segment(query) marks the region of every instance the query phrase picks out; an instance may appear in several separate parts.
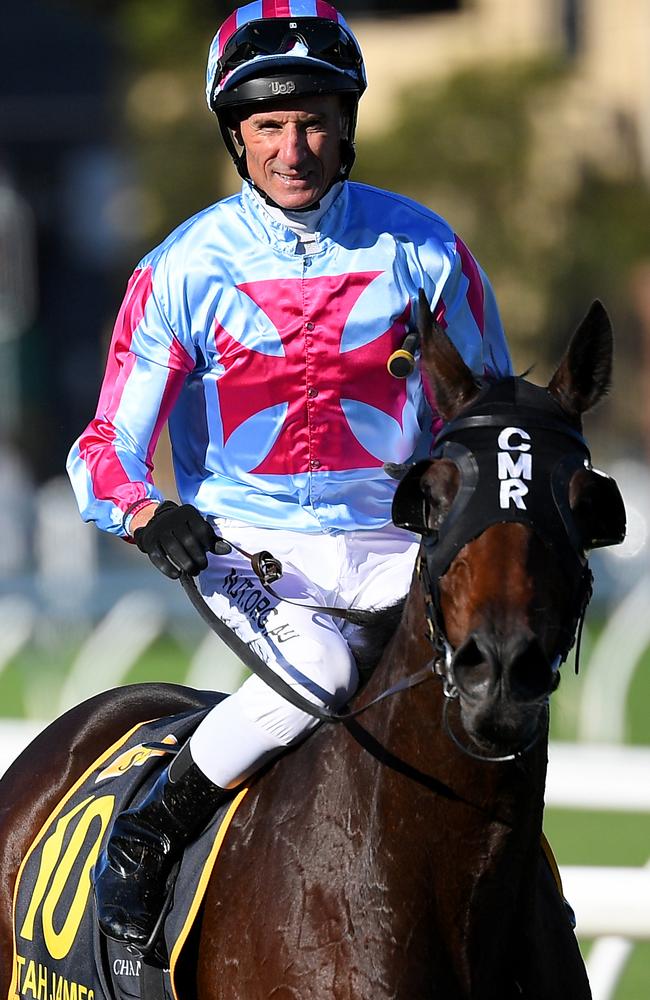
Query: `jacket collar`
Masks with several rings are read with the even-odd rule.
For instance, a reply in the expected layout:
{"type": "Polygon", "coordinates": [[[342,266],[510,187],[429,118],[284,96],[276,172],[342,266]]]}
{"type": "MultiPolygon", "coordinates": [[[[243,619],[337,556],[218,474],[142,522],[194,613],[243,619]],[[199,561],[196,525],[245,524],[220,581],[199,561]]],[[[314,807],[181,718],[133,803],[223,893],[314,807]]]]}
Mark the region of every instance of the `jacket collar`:
{"type": "Polygon", "coordinates": [[[258,238],[285,253],[294,255],[301,240],[301,232],[310,231],[308,227],[312,223],[318,230],[321,250],[336,240],[336,235],[340,230],[347,213],[348,199],[348,182],[342,182],[334,186],[323,199],[324,211],[316,210],[316,214],[308,213],[292,213],[288,216],[279,209],[274,209],[267,205],[249,182],[244,180],[241,193],[241,203],[245,217],[258,238]]]}

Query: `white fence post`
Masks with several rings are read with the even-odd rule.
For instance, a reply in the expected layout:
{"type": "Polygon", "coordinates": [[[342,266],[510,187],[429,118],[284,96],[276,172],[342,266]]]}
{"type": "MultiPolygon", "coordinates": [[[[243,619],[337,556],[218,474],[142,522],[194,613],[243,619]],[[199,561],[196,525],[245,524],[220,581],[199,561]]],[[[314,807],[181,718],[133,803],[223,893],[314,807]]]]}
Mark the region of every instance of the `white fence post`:
{"type": "Polygon", "coordinates": [[[629,690],[639,658],[650,643],[650,578],[645,576],[621,602],[611,616],[591,654],[579,706],[578,740],[622,743],[625,738],[626,703],[629,690]]]}
{"type": "Polygon", "coordinates": [[[619,981],[634,947],[633,941],[619,936],[606,935],[595,941],[587,957],[586,964],[587,973],[592,991],[592,1000],[613,1000],[619,981]]]}
{"type": "Polygon", "coordinates": [[[36,623],[36,610],[30,601],[17,595],[9,595],[0,599],[0,674],[17,653],[28,643],[33,634],[36,623]]]}
{"type": "Polygon", "coordinates": [[[48,601],[54,608],[78,612],[94,583],[97,570],[97,531],[95,527],[84,523],[81,519],[67,478],[60,476],[48,481],[37,492],[35,500],[36,513],[35,548],[38,571],[38,581],[48,601]]]}
{"type": "Polygon", "coordinates": [[[121,683],[129,670],[150,644],[163,632],[165,625],[165,615],[158,599],[148,592],[138,591],[126,594],[116,603],[83,644],[69,672],[61,693],[57,711],[61,713],[79,702],[121,683]]]}

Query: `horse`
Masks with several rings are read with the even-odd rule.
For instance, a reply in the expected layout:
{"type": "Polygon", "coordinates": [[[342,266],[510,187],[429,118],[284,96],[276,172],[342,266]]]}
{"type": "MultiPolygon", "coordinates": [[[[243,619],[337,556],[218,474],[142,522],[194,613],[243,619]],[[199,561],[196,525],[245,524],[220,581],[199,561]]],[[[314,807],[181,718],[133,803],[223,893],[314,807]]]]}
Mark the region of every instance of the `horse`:
{"type": "MultiPolygon", "coordinates": [[[[431,457],[409,467],[396,489],[394,521],[423,537],[410,591],[401,606],[379,614],[368,634],[377,648],[375,670],[350,707],[357,710],[395,684],[405,689],[336,724],[325,724],[257,777],[237,810],[204,899],[202,917],[186,979],[187,995],[202,1000],[515,1000],[586,1000],[591,993],[566,907],[541,848],[550,699],[590,594],[587,550],[622,539],[625,513],[615,483],[592,469],[580,419],[609,390],[613,333],[604,307],[595,302],[575,333],[547,387],[536,386],[523,377],[477,379],[420,301],[421,363],[444,424],[431,457]]],[[[12,964],[12,895],[18,869],[29,844],[56,802],[104,748],[137,722],[204,706],[203,694],[179,686],[150,684],[117,689],[97,696],[62,715],[21,754],[0,782],[0,996],[7,996],[12,964]]]]}

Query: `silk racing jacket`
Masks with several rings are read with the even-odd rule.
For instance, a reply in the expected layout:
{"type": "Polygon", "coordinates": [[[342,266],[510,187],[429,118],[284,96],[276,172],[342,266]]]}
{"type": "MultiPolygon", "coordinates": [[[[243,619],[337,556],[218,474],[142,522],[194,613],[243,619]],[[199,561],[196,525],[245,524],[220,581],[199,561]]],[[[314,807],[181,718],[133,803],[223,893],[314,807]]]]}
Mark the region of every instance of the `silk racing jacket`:
{"type": "Polygon", "coordinates": [[[423,287],[434,313],[474,372],[511,373],[510,359],[490,284],[470,253],[442,218],[407,198],[347,181],[321,220],[317,253],[301,253],[297,234],[272,217],[252,187],[245,182],[241,191],[190,218],[141,261],[131,279],[116,322],[96,415],[70,451],[68,469],[82,516],[107,531],[125,536],[124,513],[139,498],[163,499],[153,480],[153,453],[161,430],[167,421],[180,502],[192,503],[205,515],[232,517],[261,526],[308,532],[369,529],[389,524],[395,485],[382,466],[427,455],[436,428],[435,404],[418,368],[406,380],[392,377],[386,361],[414,327],[419,287],[423,287]]]}

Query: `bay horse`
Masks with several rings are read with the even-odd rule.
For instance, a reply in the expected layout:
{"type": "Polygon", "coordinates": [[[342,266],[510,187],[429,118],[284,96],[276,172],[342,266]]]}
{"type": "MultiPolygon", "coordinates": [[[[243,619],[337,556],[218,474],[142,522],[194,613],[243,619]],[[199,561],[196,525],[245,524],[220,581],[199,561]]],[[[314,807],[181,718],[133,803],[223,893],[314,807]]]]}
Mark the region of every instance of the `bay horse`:
{"type": "MultiPolygon", "coordinates": [[[[322,725],[308,740],[270,766],[253,784],[237,813],[207,890],[192,969],[187,971],[187,995],[202,1000],[553,1000],[591,996],[585,970],[561,895],[540,850],[548,737],[548,703],[591,590],[585,550],[622,539],[625,512],[614,482],[592,470],[581,430],[581,416],[607,392],[612,367],[612,332],[604,307],[594,303],[546,388],[519,378],[477,380],[421,302],[421,360],[444,423],[433,457],[410,468],[396,490],[394,521],[422,534],[422,550],[404,608],[379,614],[375,638],[382,651],[371,679],[352,705],[363,703],[431,663],[430,680],[384,700],[340,725],[322,725]]],[[[200,694],[175,685],[135,685],[96,696],[59,718],[25,750],[0,782],[0,1000],[7,996],[12,962],[12,894],[20,859],[55,803],[106,746],[139,721],[204,706],[200,694]]]]}

